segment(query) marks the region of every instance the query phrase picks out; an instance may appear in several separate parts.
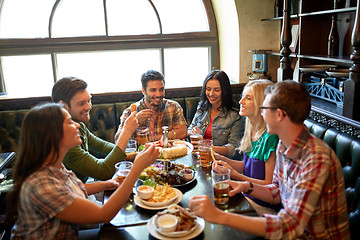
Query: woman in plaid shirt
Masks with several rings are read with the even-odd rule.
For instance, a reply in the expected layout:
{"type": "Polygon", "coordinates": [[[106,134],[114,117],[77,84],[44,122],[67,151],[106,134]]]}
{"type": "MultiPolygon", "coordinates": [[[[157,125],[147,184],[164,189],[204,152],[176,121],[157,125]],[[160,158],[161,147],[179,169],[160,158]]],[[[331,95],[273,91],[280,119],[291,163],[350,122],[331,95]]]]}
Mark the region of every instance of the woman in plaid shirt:
{"type": "MultiPolygon", "coordinates": [[[[131,191],[142,170],[153,163],[159,154],[154,146],[148,147],[147,150],[137,156],[131,171],[119,188],[118,183],[112,180],[90,184],[83,184],[72,171],[68,171],[61,162],[69,149],[81,143],[78,123],[74,122],[67,111],[54,102],[32,108],[24,119],[21,136],[21,146],[14,167],[14,189],[9,196],[7,218],[7,222],[16,222],[12,232],[12,239],[77,239],[78,224],[109,222],[118,212],[126,202],[131,191]],[[101,207],[87,199],[87,195],[106,190],[110,190],[118,188],[112,195],[107,203],[101,207]]],[[[136,117],[132,114],[127,121],[129,134],[136,130],[138,125],[136,117]]]]}

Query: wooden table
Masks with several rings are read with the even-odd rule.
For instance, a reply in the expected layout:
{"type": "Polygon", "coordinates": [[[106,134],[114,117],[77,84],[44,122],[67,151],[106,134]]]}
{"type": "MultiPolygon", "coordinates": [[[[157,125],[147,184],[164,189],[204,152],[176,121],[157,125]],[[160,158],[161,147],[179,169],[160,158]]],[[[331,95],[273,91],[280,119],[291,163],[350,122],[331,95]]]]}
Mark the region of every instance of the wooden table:
{"type": "MultiPolygon", "coordinates": [[[[136,206],[134,199],[134,194],[132,194],[124,207],[119,212],[109,224],[105,224],[101,226],[99,234],[99,239],[154,239],[149,233],[146,225],[150,218],[160,210],[149,210],[136,206]]],[[[182,163],[187,166],[192,165],[196,168],[196,178],[192,183],[177,188],[183,193],[183,198],[179,204],[184,207],[188,207],[188,202],[191,197],[204,194],[212,197],[211,174],[210,168],[201,168],[197,162],[195,157],[190,154],[179,159],[175,160],[175,162],[182,163]]],[[[204,230],[196,239],[214,239],[218,240],[223,239],[255,239],[256,237],[233,229],[225,226],[210,223],[206,222],[204,230]]],[[[239,194],[229,199],[229,204],[225,211],[253,216],[257,216],[257,214],[253,208],[241,194],[239,194]]],[[[104,202],[107,202],[108,195],[105,194],[104,202]]],[[[141,184],[138,180],[137,185],[141,184]]]]}

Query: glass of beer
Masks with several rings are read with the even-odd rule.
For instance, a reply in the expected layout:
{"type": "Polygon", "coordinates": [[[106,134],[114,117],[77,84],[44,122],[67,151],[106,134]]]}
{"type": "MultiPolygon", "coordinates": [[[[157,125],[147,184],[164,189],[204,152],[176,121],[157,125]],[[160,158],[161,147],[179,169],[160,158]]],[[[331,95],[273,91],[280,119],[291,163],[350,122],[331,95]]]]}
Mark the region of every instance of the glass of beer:
{"type": "Polygon", "coordinates": [[[230,169],[229,169],[222,167],[218,167],[211,170],[212,182],[213,189],[214,201],[215,205],[219,206],[219,207],[223,208],[228,206],[229,197],[229,193],[230,189],[229,184],[224,181],[231,179],[230,178],[230,169]]]}
{"type": "Polygon", "coordinates": [[[211,153],[211,146],[213,145],[213,141],[209,139],[202,139],[198,141],[198,150],[199,150],[198,154],[198,158],[201,167],[207,167],[205,168],[211,167],[212,160],[211,153]]]}
{"type": "Polygon", "coordinates": [[[198,141],[202,139],[203,138],[202,135],[198,134],[192,134],[189,136],[190,140],[190,141],[193,146],[193,153],[196,154],[198,153],[198,141]]]}
{"type": "Polygon", "coordinates": [[[115,166],[116,170],[117,180],[119,184],[123,184],[122,183],[128,175],[131,170],[133,163],[129,161],[121,161],[123,162],[116,163],[115,166]]]}
{"type": "Polygon", "coordinates": [[[136,130],[136,139],[138,143],[139,147],[141,145],[143,145],[149,142],[149,129],[146,127],[141,127],[136,130]]]}

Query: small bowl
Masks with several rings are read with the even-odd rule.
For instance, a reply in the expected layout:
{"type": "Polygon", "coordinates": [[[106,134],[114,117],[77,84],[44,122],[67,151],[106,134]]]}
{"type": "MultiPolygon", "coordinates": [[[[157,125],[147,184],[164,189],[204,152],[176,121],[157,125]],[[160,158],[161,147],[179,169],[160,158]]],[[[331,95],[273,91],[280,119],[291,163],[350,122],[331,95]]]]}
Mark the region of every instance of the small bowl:
{"type": "Polygon", "coordinates": [[[161,232],[173,232],[176,230],[178,222],[178,220],[176,216],[171,214],[164,214],[166,215],[159,216],[157,219],[157,223],[161,232]]]}
{"type": "Polygon", "coordinates": [[[137,187],[137,191],[139,198],[146,200],[151,198],[153,194],[154,190],[154,188],[150,186],[144,185],[140,185],[142,186],[137,187]]]}
{"type": "Polygon", "coordinates": [[[173,146],[186,146],[186,141],[181,140],[177,140],[173,142],[173,146]]]}
{"type": "Polygon", "coordinates": [[[194,177],[194,171],[190,169],[184,169],[180,170],[180,172],[184,177],[187,181],[189,181],[193,179],[194,177]]]}

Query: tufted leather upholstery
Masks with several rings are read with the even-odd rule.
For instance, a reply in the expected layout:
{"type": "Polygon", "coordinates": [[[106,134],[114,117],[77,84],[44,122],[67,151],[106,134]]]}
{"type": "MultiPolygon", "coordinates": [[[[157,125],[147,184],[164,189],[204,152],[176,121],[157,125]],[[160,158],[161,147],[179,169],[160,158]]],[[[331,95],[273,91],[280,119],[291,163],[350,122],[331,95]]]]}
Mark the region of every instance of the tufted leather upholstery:
{"type": "Polygon", "coordinates": [[[342,165],[346,189],[346,193],[349,217],[350,225],[350,230],[352,239],[360,239],[360,165],[360,139],[351,136],[317,122],[310,119],[306,119],[305,124],[314,135],[322,139],[334,150],[342,165]]]}

